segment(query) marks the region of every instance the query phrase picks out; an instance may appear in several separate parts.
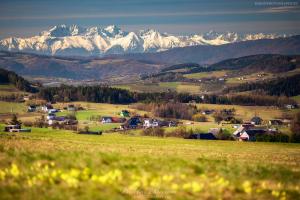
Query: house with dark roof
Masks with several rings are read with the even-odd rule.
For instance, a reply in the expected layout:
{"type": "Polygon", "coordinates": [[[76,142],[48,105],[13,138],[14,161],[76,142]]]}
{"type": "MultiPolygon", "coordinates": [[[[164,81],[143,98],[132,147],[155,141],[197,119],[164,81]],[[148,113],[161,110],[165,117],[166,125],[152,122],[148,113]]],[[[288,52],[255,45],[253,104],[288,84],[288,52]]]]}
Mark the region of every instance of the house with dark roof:
{"type": "Polygon", "coordinates": [[[22,124],[17,124],[13,125],[7,125],[4,127],[4,131],[7,132],[31,132],[31,129],[26,129],[28,128],[24,129],[24,127],[22,130],[21,125],[22,124]]]}
{"type": "Polygon", "coordinates": [[[259,134],[265,134],[268,132],[264,129],[251,129],[243,131],[239,137],[239,140],[242,141],[256,141],[256,136],[259,134]]]}
{"type": "Polygon", "coordinates": [[[250,123],[245,123],[241,125],[236,129],[236,132],[235,130],[233,134],[235,137],[239,137],[242,132],[246,130],[250,129],[254,127],[254,125],[250,123]]]}
{"type": "Polygon", "coordinates": [[[216,136],[214,134],[210,133],[199,133],[197,134],[191,134],[188,139],[195,139],[210,140],[217,140],[216,136]]]}
{"type": "Polygon", "coordinates": [[[47,104],[41,107],[41,109],[42,111],[47,112],[51,109],[53,109],[53,106],[51,104],[47,104]]]}
{"type": "Polygon", "coordinates": [[[213,113],[215,111],[213,110],[203,110],[201,113],[204,115],[208,115],[213,113]]]}
{"type": "Polygon", "coordinates": [[[261,125],[263,120],[259,117],[257,116],[253,117],[251,120],[251,124],[256,125],[261,125]]]}
{"type": "Polygon", "coordinates": [[[123,110],[120,112],[120,116],[125,117],[130,117],[130,112],[127,110],[123,110]]]}
{"type": "Polygon", "coordinates": [[[279,119],[271,119],[273,120],[269,120],[268,124],[269,122],[269,125],[273,126],[272,125],[278,126],[281,125],[283,125],[283,121],[279,119]]]}
{"type": "Polygon", "coordinates": [[[120,127],[120,129],[135,129],[139,127],[140,124],[141,126],[142,122],[140,118],[141,117],[136,116],[134,117],[133,117],[128,120],[123,124],[120,127]]]}
{"type": "Polygon", "coordinates": [[[27,109],[27,112],[35,112],[37,107],[34,105],[29,105],[27,109]]]}

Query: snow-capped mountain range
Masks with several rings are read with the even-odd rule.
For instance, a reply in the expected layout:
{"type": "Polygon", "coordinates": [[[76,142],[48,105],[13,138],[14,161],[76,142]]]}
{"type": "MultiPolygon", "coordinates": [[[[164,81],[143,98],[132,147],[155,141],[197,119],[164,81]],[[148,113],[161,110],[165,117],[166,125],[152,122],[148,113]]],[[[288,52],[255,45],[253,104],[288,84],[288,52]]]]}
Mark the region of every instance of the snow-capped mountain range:
{"type": "Polygon", "coordinates": [[[265,34],[261,33],[257,34],[239,34],[232,32],[219,33],[212,31],[202,34],[198,34],[186,36],[177,36],[165,33],[161,33],[153,29],[134,32],[127,32],[114,25],[108,26],[104,28],[96,27],[85,28],[75,25],[68,26],[66,25],[59,25],[53,27],[46,31],[41,32],[39,35],[26,38],[17,38],[13,37],[0,40],[0,50],[28,52],[33,53],[49,55],[72,56],[101,56],[111,54],[136,53],[153,52],[165,51],[172,48],[199,45],[220,45],[242,41],[265,39],[272,39],[280,37],[287,37],[286,35],[270,34],[265,34]]]}

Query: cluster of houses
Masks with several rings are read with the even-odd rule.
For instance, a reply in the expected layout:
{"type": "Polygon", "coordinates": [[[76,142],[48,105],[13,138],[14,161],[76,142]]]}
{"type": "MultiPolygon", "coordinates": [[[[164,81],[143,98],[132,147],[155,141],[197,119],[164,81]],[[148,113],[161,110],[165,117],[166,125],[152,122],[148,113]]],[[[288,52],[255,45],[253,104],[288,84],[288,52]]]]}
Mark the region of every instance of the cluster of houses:
{"type": "Polygon", "coordinates": [[[152,118],[145,118],[138,115],[137,115],[130,117],[130,112],[126,110],[122,110],[119,115],[121,116],[119,117],[114,117],[106,116],[102,117],[101,121],[103,124],[112,123],[123,123],[120,125],[120,129],[123,130],[141,128],[146,128],[165,127],[170,127],[177,126],[177,122],[173,121],[169,121],[152,118]],[[125,119],[128,118],[130,119],[125,119]]]}
{"type": "Polygon", "coordinates": [[[151,118],[143,118],[139,116],[134,116],[129,119],[124,123],[120,126],[121,131],[122,130],[133,129],[142,128],[146,129],[148,128],[167,127],[173,127],[177,126],[177,122],[170,120],[163,120],[151,118]]]}
{"type": "Polygon", "coordinates": [[[198,82],[202,83],[213,82],[225,82],[227,77],[227,75],[223,76],[225,77],[218,77],[220,78],[212,77],[207,77],[199,79],[198,78],[198,82]]]}
{"type": "MultiPolygon", "coordinates": [[[[234,131],[233,136],[236,140],[243,141],[255,141],[257,135],[268,134],[274,134],[278,133],[277,128],[267,128],[270,127],[274,127],[286,125],[287,127],[292,122],[287,119],[274,119],[270,120],[266,123],[262,124],[263,122],[262,118],[255,116],[249,121],[242,124],[232,126],[237,130],[234,131]]],[[[146,128],[167,127],[174,127],[178,125],[178,122],[170,120],[166,120],[151,118],[146,118],[136,115],[132,117],[128,110],[123,110],[119,113],[119,117],[103,116],[101,119],[101,123],[105,124],[110,123],[121,123],[120,130],[124,130],[141,128],[148,129],[146,128]]],[[[41,111],[47,113],[46,120],[49,125],[59,124],[70,125],[74,125],[78,124],[77,119],[72,119],[66,116],[57,116],[57,112],[60,112],[61,110],[53,108],[52,104],[48,104],[38,107],[33,105],[28,107],[28,112],[32,112],[41,111]]],[[[222,133],[222,128],[211,128],[208,133],[194,134],[190,135],[190,139],[204,139],[213,140],[218,139],[219,134],[222,133]]],[[[22,129],[20,125],[9,125],[5,127],[5,131],[10,132],[27,132],[31,129],[22,129]]],[[[64,108],[64,110],[71,111],[76,111],[83,108],[77,107],[71,104],[64,108]]],[[[209,115],[215,112],[215,110],[209,109],[205,109],[200,112],[204,115],[209,115]]],[[[293,105],[289,105],[285,108],[294,109],[293,105]]],[[[232,111],[231,109],[227,110],[225,109],[222,111],[227,113],[232,111]]]]}
{"type": "MultiPolygon", "coordinates": [[[[68,118],[70,117],[64,116],[58,116],[55,114],[62,111],[59,109],[55,109],[50,103],[40,106],[32,105],[28,106],[27,111],[29,112],[33,112],[40,111],[44,113],[47,113],[46,120],[46,121],[50,126],[56,123],[61,124],[70,125],[74,125],[78,123],[77,120],[73,119],[68,118]]],[[[64,110],[71,111],[75,111],[79,109],[79,108],[72,104],[71,104],[64,108],[64,110]]]]}
{"type": "MultiPolygon", "coordinates": [[[[277,127],[278,126],[289,126],[291,122],[291,120],[287,119],[273,119],[268,121],[268,123],[263,124],[263,121],[261,117],[255,116],[248,122],[242,123],[244,124],[235,125],[232,127],[236,129],[233,133],[233,139],[240,141],[256,141],[256,137],[259,135],[275,135],[279,133],[277,127]]],[[[223,128],[210,128],[208,132],[206,133],[201,133],[193,134],[189,136],[189,139],[199,139],[212,140],[216,140],[220,138],[220,134],[223,132],[223,128]]]]}
{"type": "MultiPolygon", "coordinates": [[[[32,105],[29,105],[27,109],[27,112],[33,112],[40,111],[48,113],[55,113],[61,111],[58,109],[53,108],[53,106],[49,103],[41,106],[32,105]]],[[[76,107],[76,106],[72,104],[68,104],[70,105],[67,105],[67,107],[64,107],[64,110],[71,111],[75,111],[84,109],[81,107],[76,107]]]]}
{"type": "Polygon", "coordinates": [[[13,125],[7,125],[4,127],[4,131],[7,132],[31,132],[31,129],[23,128],[22,129],[21,124],[17,124],[13,125]]]}
{"type": "Polygon", "coordinates": [[[277,130],[276,126],[281,126],[286,125],[284,126],[289,126],[291,122],[291,120],[287,119],[273,119],[269,120],[267,124],[263,125],[262,124],[263,120],[260,117],[256,116],[252,118],[250,122],[239,125],[233,134],[236,139],[240,141],[256,141],[256,136],[259,135],[268,134],[273,135],[278,133],[278,128],[277,130]],[[267,128],[269,127],[274,127],[272,128],[267,128]]]}

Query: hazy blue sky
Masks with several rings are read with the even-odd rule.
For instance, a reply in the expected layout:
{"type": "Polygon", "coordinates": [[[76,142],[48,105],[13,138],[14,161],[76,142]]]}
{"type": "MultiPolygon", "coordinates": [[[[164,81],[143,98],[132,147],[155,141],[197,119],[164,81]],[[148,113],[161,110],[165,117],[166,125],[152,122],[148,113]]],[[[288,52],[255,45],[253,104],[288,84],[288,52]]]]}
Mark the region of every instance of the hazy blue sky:
{"type": "Polygon", "coordinates": [[[300,0],[217,0],[110,0],[5,0],[0,0],[0,37],[15,36],[27,36],[34,35],[43,30],[47,29],[51,26],[59,24],[77,24],[84,27],[95,26],[106,26],[112,24],[118,25],[126,30],[134,30],[152,28],[165,32],[176,34],[189,34],[208,31],[212,29],[218,31],[255,32],[271,32],[300,34],[300,0]],[[275,2],[271,5],[261,4],[264,2],[275,2]]]}

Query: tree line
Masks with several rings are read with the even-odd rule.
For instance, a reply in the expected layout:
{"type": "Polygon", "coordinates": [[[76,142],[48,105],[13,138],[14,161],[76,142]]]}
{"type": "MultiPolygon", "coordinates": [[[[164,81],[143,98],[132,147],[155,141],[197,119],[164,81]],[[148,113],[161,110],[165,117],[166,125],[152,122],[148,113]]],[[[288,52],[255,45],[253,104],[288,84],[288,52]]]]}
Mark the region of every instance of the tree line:
{"type": "Polygon", "coordinates": [[[131,92],[127,90],[117,88],[113,88],[106,86],[101,85],[97,86],[80,86],[76,87],[72,86],[62,85],[58,87],[47,87],[41,88],[38,95],[39,97],[51,102],[62,101],[60,102],[81,101],[94,102],[101,103],[124,104],[135,102],[134,98],[131,92]]]}
{"type": "Polygon", "coordinates": [[[287,104],[292,104],[296,102],[284,96],[271,96],[259,94],[250,94],[228,95],[194,95],[187,93],[179,93],[172,91],[167,92],[147,93],[132,92],[128,90],[118,88],[114,88],[103,85],[91,86],[77,86],[79,87],[63,85],[58,87],[47,87],[41,88],[38,94],[38,97],[46,100],[52,102],[60,102],[83,101],[101,103],[126,104],[138,102],[151,103],[173,102],[188,103],[192,102],[199,103],[222,104],[250,105],[267,106],[277,106],[281,107],[287,104]]]}

